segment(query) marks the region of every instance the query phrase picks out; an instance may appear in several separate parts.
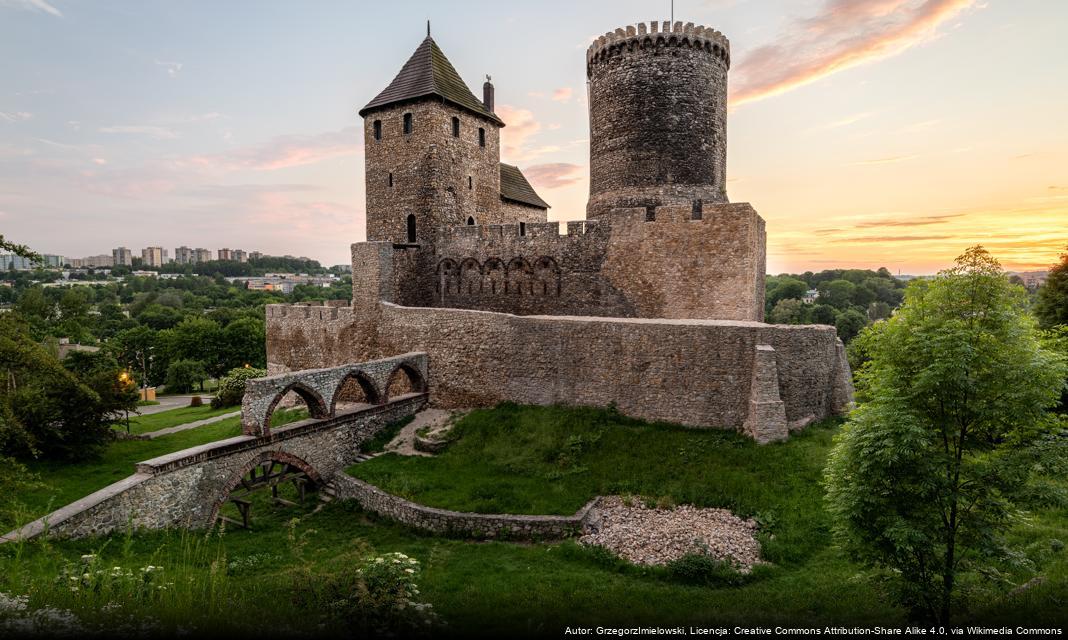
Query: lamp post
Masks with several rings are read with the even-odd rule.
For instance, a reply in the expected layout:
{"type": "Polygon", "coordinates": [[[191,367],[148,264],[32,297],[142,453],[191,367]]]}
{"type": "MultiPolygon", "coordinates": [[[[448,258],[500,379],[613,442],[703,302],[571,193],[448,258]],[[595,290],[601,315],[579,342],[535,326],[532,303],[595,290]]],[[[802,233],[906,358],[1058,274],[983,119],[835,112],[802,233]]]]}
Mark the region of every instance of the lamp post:
{"type": "MultiPolygon", "coordinates": [[[[126,371],[122,371],[119,376],[119,380],[123,387],[127,387],[130,381],[129,375],[126,371]]],[[[126,425],[127,435],[130,435],[129,408],[125,407],[124,409],[125,413],[125,421],[126,425]]]]}

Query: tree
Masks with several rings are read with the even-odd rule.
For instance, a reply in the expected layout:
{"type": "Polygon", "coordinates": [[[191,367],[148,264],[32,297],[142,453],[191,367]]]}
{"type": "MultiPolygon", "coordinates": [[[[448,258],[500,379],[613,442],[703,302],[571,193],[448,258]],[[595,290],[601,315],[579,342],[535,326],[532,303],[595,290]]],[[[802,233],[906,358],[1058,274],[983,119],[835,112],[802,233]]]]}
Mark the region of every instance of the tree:
{"type": "Polygon", "coordinates": [[[2,234],[0,234],[0,251],[7,251],[17,256],[30,259],[37,263],[43,262],[41,256],[29,248],[28,246],[19,244],[6,240],[2,234]]]}
{"type": "Polygon", "coordinates": [[[250,379],[266,376],[268,372],[264,369],[258,369],[250,367],[243,367],[230,370],[227,375],[219,380],[219,386],[216,396],[212,399],[211,406],[216,408],[241,404],[244,394],[246,381],[250,379]]]}
{"type": "Polygon", "coordinates": [[[92,456],[113,436],[109,425],[117,418],[112,407],[106,406],[99,394],[78,379],[33,339],[27,326],[14,314],[4,314],[0,319],[0,403],[0,456],[13,456],[21,458],[40,457],[55,459],[77,459],[92,456]]]}
{"type": "Polygon", "coordinates": [[[804,303],[797,299],[788,298],[779,301],[772,310],[768,317],[768,322],[774,324],[801,324],[804,312],[804,303]]]}
{"type": "Polygon", "coordinates": [[[844,343],[848,343],[867,325],[868,321],[867,317],[863,314],[853,309],[848,309],[836,316],[835,325],[838,335],[844,343]]]}
{"type": "Polygon", "coordinates": [[[173,362],[168,366],[165,384],[168,393],[186,393],[193,390],[194,385],[199,385],[203,390],[203,382],[208,376],[201,362],[193,360],[178,360],[173,362]]]}
{"type": "Polygon", "coordinates": [[[1038,297],[1035,309],[1035,313],[1043,327],[1049,328],[1059,325],[1068,325],[1068,253],[1061,254],[1061,262],[1050,269],[1046,281],[1038,291],[1038,297]]]}
{"type": "Polygon", "coordinates": [[[141,385],[148,386],[154,361],[157,333],[147,326],[139,326],[135,328],[122,331],[115,335],[108,343],[109,350],[120,364],[136,374],[141,385]]]}
{"type": "Polygon", "coordinates": [[[243,367],[246,363],[257,368],[266,368],[266,330],[264,321],[257,318],[250,318],[246,317],[233,321],[223,330],[222,342],[225,346],[226,357],[225,362],[227,368],[243,367]]]}
{"type": "Polygon", "coordinates": [[[821,283],[818,288],[819,292],[820,300],[839,309],[846,309],[851,303],[856,287],[853,283],[843,279],[839,279],[821,283]]]}
{"type": "Polygon", "coordinates": [[[801,299],[805,294],[809,288],[806,282],[789,276],[780,276],[769,278],[767,285],[767,304],[769,308],[773,308],[780,300],[789,299],[801,299]]]}
{"type": "Polygon", "coordinates": [[[829,305],[823,304],[814,304],[809,312],[811,323],[819,324],[834,325],[837,315],[837,311],[829,305]]]}
{"type": "Polygon", "coordinates": [[[895,573],[896,595],[916,616],[948,623],[955,608],[959,574],[1004,558],[1005,534],[1032,479],[1040,457],[1062,448],[1048,446],[1056,430],[1054,416],[1046,411],[1059,397],[1066,371],[1065,358],[1042,347],[1032,318],[1025,313],[1025,292],[1009,284],[996,261],[981,247],[972,247],[934,281],[915,280],[907,290],[905,302],[896,314],[866,332],[865,343],[870,359],[859,372],[859,396],[865,399],[838,436],[826,470],[827,501],[836,534],[857,558],[895,573]]]}

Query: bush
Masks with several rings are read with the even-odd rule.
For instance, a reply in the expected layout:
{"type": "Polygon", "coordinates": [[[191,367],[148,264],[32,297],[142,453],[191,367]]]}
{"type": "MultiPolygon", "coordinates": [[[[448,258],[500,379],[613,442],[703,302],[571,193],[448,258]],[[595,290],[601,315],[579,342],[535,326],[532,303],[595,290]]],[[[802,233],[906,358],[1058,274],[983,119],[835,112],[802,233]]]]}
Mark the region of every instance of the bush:
{"type": "Polygon", "coordinates": [[[218,408],[237,405],[241,403],[245,390],[246,380],[267,376],[267,370],[248,367],[234,368],[219,381],[219,388],[211,403],[212,408],[218,408]]]}
{"type": "Polygon", "coordinates": [[[680,582],[691,584],[721,586],[736,586],[745,583],[746,576],[735,570],[729,563],[715,559],[709,556],[695,553],[686,555],[669,563],[666,569],[672,578],[680,582]]]}

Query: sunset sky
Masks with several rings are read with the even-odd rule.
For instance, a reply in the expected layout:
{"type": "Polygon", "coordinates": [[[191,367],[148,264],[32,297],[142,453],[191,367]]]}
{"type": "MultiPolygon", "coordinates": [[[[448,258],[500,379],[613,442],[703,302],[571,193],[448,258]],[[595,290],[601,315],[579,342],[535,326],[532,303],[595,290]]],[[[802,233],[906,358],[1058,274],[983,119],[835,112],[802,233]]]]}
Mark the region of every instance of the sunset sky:
{"type": "MultiPolygon", "coordinates": [[[[224,247],[311,256],[326,264],[347,263],[348,243],[364,239],[363,155],[358,110],[387,85],[424,36],[428,17],[436,40],[475,92],[488,72],[496,85],[497,113],[504,119],[502,160],[520,165],[551,207],[550,219],[582,219],[588,192],[588,138],[584,54],[593,37],[620,26],[669,17],[669,1],[424,2],[0,0],[0,234],[41,251],[79,257],[150,245],[224,247]]],[[[1068,246],[1068,2],[1053,0],[675,0],[675,19],[716,27],[731,40],[728,194],[733,202],[749,201],[767,221],[770,272],[885,266],[897,273],[930,273],[946,266],[969,245],[983,243],[1011,270],[1044,269],[1068,246]]]]}

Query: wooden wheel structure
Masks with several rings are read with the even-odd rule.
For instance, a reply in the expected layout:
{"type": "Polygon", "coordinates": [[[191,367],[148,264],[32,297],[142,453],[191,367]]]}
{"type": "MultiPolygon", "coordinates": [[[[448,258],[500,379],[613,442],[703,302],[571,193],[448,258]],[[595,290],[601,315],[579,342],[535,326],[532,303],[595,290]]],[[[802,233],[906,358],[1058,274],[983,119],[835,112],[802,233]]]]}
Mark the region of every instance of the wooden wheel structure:
{"type": "Polygon", "coordinates": [[[224,522],[247,529],[251,528],[250,514],[252,503],[250,497],[253,492],[270,489],[272,502],[277,505],[293,507],[303,503],[308,490],[316,491],[318,484],[303,470],[289,463],[277,460],[266,460],[251,469],[240,481],[227,497],[227,501],[235,506],[240,514],[240,520],[218,513],[217,522],[224,522]],[[298,502],[294,502],[279,496],[279,486],[291,482],[296,490],[298,502]]]}

